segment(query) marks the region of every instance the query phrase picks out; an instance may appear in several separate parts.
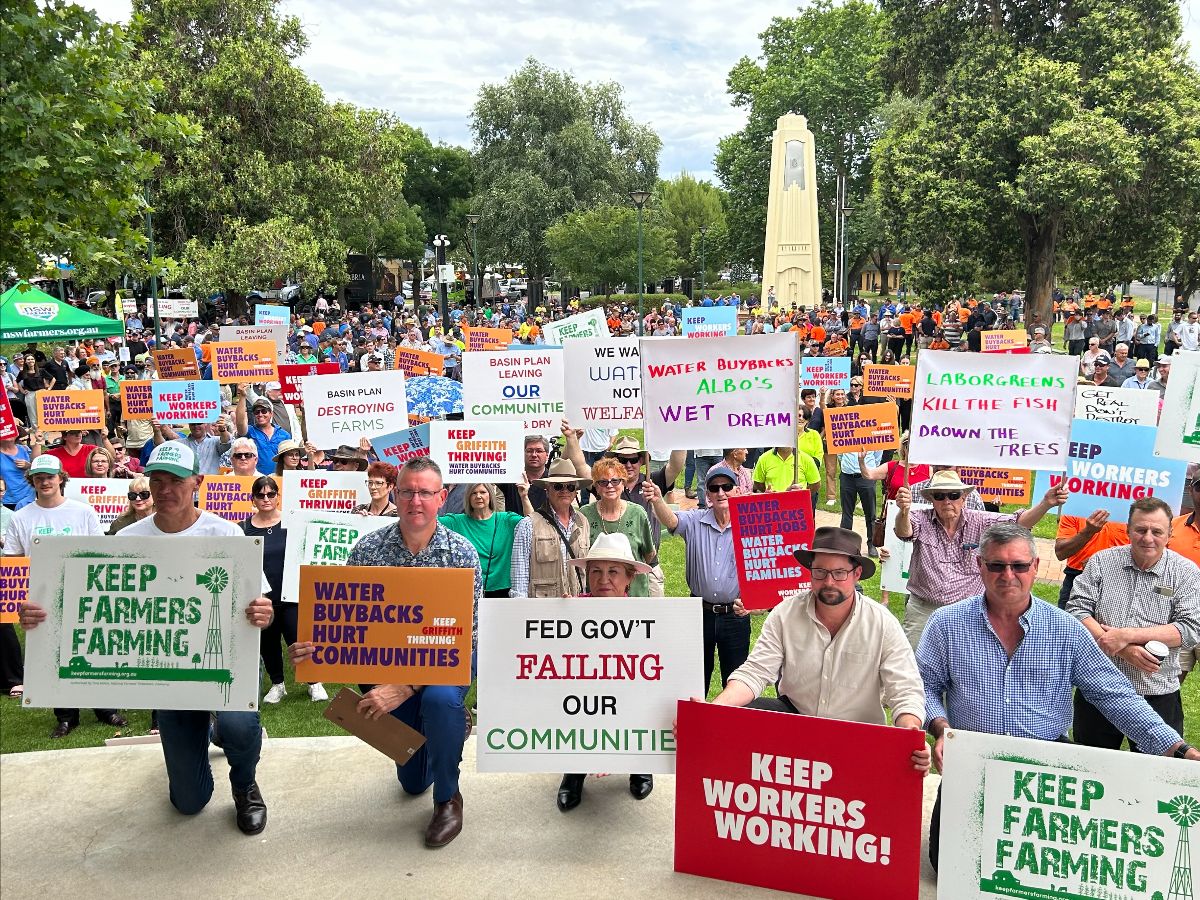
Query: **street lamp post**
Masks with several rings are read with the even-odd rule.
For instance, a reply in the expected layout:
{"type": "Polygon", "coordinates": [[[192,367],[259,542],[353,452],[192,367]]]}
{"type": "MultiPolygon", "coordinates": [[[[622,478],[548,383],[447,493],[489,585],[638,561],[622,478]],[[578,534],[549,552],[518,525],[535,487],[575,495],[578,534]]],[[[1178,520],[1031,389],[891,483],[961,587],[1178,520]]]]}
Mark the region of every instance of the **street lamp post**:
{"type": "Polygon", "coordinates": [[[473,301],[477,306],[480,301],[480,295],[481,287],[479,279],[478,247],[477,242],[477,227],[480,217],[478,214],[467,214],[466,219],[471,228],[472,236],[473,272],[473,301]]]}
{"type": "Polygon", "coordinates": [[[706,266],[705,262],[706,242],[706,237],[708,229],[708,225],[700,225],[699,230],[701,237],[701,253],[700,257],[701,267],[701,298],[702,300],[706,289],[706,266]]]}
{"type": "Polygon", "coordinates": [[[638,326],[637,331],[638,335],[643,334],[644,328],[643,308],[644,298],[643,255],[643,208],[650,196],[650,192],[641,190],[630,191],[630,197],[637,209],[638,229],[637,257],[638,265],[638,286],[639,290],[638,311],[638,326]]]}
{"type": "Polygon", "coordinates": [[[435,250],[435,265],[437,273],[440,318],[442,323],[443,334],[448,334],[450,330],[447,290],[447,283],[443,280],[441,267],[446,264],[446,252],[450,242],[447,235],[440,234],[435,236],[433,243],[435,250]]]}

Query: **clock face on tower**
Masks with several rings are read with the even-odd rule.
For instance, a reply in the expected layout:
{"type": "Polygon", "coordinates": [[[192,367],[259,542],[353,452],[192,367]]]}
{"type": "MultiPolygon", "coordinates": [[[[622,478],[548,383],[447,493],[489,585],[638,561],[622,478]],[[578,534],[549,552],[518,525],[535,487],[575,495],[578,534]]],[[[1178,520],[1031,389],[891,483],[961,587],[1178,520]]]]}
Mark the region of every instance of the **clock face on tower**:
{"type": "Polygon", "coordinates": [[[794,185],[803,191],[805,187],[805,176],[804,145],[801,141],[792,140],[785,142],[784,179],[784,189],[786,190],[794,185]]]}

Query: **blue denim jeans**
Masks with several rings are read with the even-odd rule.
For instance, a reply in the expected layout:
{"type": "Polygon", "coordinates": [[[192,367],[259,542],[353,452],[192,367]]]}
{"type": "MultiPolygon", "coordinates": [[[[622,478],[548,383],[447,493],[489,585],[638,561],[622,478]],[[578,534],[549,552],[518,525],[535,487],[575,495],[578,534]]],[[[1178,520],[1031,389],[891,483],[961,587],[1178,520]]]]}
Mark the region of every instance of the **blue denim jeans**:
{"type": "MultiPolygon", "coordinates": [[[[161,742],[167,771],[171,803],[183,814],[192,815],[201,811],[211,797],[214,786],[212,770],[209,762],[210,714],[206,711],[180,710],[159,710],[158,715],[161,742]]],[[[235,791],[245,791],[255,782],[256,768],[261,749],[261,727],[258,712],[219,712],[216,717],[221,743],[230,765],[230,784],[235,791]]]]}
{"type": "Polygon", "coordinates": [[[434,786],[433,802],[442,803],[451,800],[459,790],[460,767],[465,739],[465,720],[464,702],[470,685],[456,686],[425,686],[390,714],[425,736],[426,742],[406,764],[396,766],[398,780],[407,793],[417,795],[434,786]]]}

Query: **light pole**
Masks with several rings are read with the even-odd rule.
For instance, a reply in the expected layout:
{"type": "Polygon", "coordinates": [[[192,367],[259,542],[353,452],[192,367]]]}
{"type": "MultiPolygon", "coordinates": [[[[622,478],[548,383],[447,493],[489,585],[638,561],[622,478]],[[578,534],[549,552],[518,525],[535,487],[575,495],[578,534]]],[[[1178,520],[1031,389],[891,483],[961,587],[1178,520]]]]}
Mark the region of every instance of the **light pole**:
{"type": "Polygon", "coordinates": [[[473,272],[473,301],[477,306],[479,302],[481,288],[479,280],[478,248],[477,243],[477,227],[480,217],[478,214],[467,214],[466,219],[471,228],[472,236],[473,272]]]}
{"type": "Polygon", "coordinates": [[[702,300],[706,289],[706,267],[705,263],[706,241],[706,236],[709,226],[705,225],[700,225],[699,230],[701,237],[701,252],[700,256],[701,268],[701,298],[702,300]]]}
{"type": "Polygon", "coordinates": [[[638,285],[639,289],[638,312],[638,323],[637,334],[641,335],[644,330],[643,308],[644,296],[643,261],[643,208],[650,196],[650,192],[641,190],[630,191],[630,197],[637,209],[638,229],[637,259],[638,263],[638,285]]]}
{"type": "Polygon", "coordinates": [[[442,268],[446,263],[446,252],[450,242],[447,235],[440,234],[435,236],[433,243],[435,250],[435,264],[437,273],[440,317],[442,324],[443,334],[448,334],[450,330],[448,307],[447,285],[442,276],[442,268]]]}

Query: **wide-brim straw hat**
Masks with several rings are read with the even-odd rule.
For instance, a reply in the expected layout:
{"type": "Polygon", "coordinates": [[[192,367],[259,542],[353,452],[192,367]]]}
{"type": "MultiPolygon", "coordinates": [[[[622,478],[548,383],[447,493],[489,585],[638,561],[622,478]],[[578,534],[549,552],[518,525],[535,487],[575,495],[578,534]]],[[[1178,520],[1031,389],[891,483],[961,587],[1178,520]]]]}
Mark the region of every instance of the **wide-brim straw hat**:
{"type": "Polygon", "coordinates": [[[595,561],[613,562],[633,566],[638,574],[645,574],[651,571],[652,567],[634,557],[628,537],[621,533],[602,533],[597,537],[584,558],[570,559],[571,564],[581,569],[586,569],[587,563],[595,561]]]}
{"type": "Polygon", "coordinates": [[[536,485],[543,485],[553,483],[578,482],[583,480],[578,474],[574,465],[570,460],[561,457],[551,465],[547,475],[532,482],[536,485]]]}
{"type": "Polygon", "coordinates": [[[957,472],[951,469],[947,469],[934,473],[922,490],[923,495],[934,492],[957,491],[965,493],[975,490],[974,486],[963,482],[957,472]]]}

